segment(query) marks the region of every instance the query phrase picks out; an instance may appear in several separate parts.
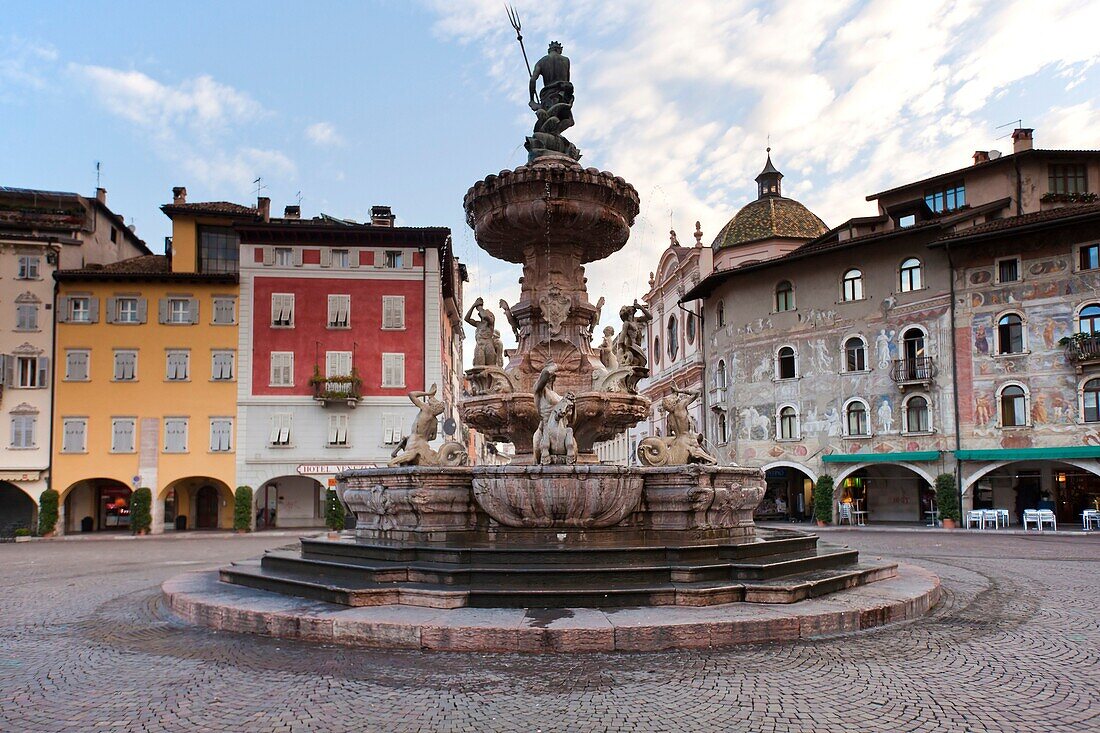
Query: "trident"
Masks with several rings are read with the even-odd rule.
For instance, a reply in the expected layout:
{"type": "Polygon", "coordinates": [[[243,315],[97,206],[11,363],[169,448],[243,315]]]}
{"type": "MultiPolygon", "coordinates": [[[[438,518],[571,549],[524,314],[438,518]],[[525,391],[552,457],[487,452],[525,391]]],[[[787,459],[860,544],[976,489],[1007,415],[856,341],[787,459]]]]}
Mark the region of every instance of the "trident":
{"type": "Polygon", "coordinates": [[[529,77],[531,74],[531,69],[523,42],[523,38],[521,34],[521,23],[517,11],[511,6],[506,3],[505,5],[511,25],[517,34],[517,41],[519,42],[528,71],[529,77]]]}

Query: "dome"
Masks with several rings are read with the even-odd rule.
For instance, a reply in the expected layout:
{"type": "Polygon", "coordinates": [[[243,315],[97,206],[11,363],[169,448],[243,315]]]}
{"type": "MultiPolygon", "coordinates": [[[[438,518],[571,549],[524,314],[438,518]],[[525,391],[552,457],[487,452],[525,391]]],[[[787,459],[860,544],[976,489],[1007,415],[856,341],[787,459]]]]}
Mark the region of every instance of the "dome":
{"type": "Polygon", "coordinates": [[[823,221],[796,200],[778,196],[765,196],[749,203],[739,210],[721,230],[712,244],[713,249],[732,247],[755,241],[777,238],[791,238],[811,240],[826,232],[827,228],[823,221]]]}

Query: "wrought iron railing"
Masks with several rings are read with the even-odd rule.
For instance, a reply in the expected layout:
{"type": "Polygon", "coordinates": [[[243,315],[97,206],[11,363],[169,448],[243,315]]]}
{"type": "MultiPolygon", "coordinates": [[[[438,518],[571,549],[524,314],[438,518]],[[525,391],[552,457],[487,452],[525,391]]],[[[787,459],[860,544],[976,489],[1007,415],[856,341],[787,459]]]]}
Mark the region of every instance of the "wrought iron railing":
{"type": "Polygon", "coordinates": [[[931,381],[935,375],[936,370],[933,358],[924,356],[893,361],[892,378],[896,383],[931,381]]]}
{"type": "Polygon", "coordinates": [[[362,396],[362,380],[356,376],[341,376],[311,380],[315,399],[322,402],[331,401],[359,401],[362,396]]]}
{"type": "Polygon", "coordinates": [[[1069,338],[1065,346],[1066,357],[1069,361],[1077,363],[1096,360],[1100,360],[1100,334],[1085,335],[1078,334],[1069,338]]]}

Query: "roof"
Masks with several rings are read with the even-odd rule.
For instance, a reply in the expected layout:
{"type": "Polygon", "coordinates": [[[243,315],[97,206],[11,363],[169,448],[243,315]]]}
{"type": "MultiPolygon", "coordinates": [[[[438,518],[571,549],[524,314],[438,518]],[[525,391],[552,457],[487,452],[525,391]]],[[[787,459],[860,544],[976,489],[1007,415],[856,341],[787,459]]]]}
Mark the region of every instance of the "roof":
{"type": "Polygon", "coordinates": [[[1011,230],[1016,233],[1023,227],[1029,227],[1051,224],[1059,224],[1078,219],[1100,216],[1100,203],[1073,205],[994,220],[952,233],[943,237],[941,241],[957,241],[973,238],[993,236],[1011,230]]]}
{"type": "Polygon", "coordinates": [[[764,196],[747,204],[738,211],[721,230],[712,244],[713,249],[732,247],[751,242],[779,238],[812,240],[827,232],[826,224],[803,205],[792,199],[776,196],[764,196]]]}
{"type": "Polygon", "coordinates": [[[258,216],[258,211],[255,207],[251,207],[227,201],[214,201],[212,202],[199,202],[175,204],[166,204],[161,207],[162,211],[170,217],[174,214],[208,214],[253,217],[258,216]]]}
{"type": "Polygon", "coordinates": [[[142,255],[135,257],[103,265],[86,266],[82,268],[55,271],[54,276],[57,281],[108,280],[123,281],[127,280],[184,281],[198,281],[232,283],[237,282],[237,275],[233,273],[210,273],[172,272],[169,259],[166,255],[142,255]]]}
{"type": "Polygon", "coordinates": [[[131,243],[139,252],[152,253],[144,242],[126,223],[122,216],[115,212],[96,196],[86,197],[72,192],[50,191],[11,187],[0,187],[0,224],[19,230],[68,230],[79,229],[85,232],[94,232],[94,223],[89,219],[90,209],[99,210],[131,243]]]}
{"type": "Polygon", "coordinates": [[[0,186],[0,194],[10,194],[36,196],[51,197],[68,197],[72,198],[79,197],[79,194],[71,192],[53,191],[23,188],[14,187],[0,186]]]}

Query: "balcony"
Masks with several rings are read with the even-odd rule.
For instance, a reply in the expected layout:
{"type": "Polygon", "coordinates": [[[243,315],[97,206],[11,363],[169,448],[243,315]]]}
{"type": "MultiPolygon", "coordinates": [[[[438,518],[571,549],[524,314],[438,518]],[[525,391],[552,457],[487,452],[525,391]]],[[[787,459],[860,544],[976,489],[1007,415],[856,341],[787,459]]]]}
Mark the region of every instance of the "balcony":
{"type": "Polygon", "coordinates": [[[1083,373],[1086,368],[1093,368],[1100,367],[1100,334],[1079,334],[1061,339],[1065,349],[1066,358],[1074,367],[1078,374],[1083,373]]]}
{"type": "Polygon", "coordinates": [[[930,357],[916,357],[916,358],[893,360],[891,376],[893,380],[903,390],[910,388],[927,388],[931,385],[936,373],[935,361],[930,357]]]}
{"type": "Polygon", "coordinates": [[[362,398],[362,380],[354,373],[349,376],[339,376],[323,377],[316,375],[310,380],[313,390],[313,396],[315,400],[321,403],[322,407],[345,404],[354,409],[362,398]]]}

